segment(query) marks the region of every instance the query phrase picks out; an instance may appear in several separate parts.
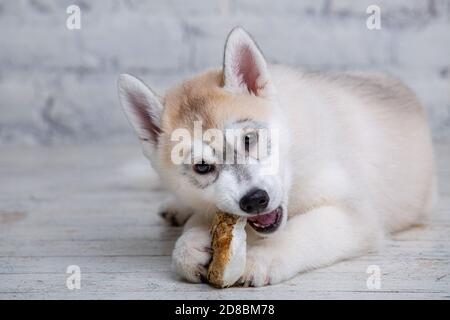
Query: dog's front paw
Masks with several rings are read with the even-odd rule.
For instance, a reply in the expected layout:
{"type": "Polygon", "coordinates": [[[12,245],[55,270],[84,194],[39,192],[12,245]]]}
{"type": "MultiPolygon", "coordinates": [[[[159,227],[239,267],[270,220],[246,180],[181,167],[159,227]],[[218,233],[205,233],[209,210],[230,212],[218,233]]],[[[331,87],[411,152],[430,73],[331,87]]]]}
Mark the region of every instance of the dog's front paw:
{"type": "Polygon", "coordinates": [[[193,212],[191,209],[181,206],[174,201],[169,201],[162,205],[159,211],[159,215],[171,226],[183,226],[189,218],[192,216],[193,212]]]}
{"type": "Polygon", "coordinates": [[[177,241],[172,256],[173,262],[173,266],[176,272],[187,280],[194,283],[204,282],[206,278],[208,265],[211,258],[211,247],[210,249],[211,239],[209,229],[200,227],[196,227],[185,231],[177,241]]]}
{"type": "Polygon", "coordinates": [[[241,285],[245,287],[251,286],[252,287],[257,287],[264,286],[281,282],[289,277],[286,271],[286,267],[282,261],[267,248],[263,247],[257,247],[255,248],[250,248],[247,253],[245,270],[243,275],[238,282],[241,285]]]}

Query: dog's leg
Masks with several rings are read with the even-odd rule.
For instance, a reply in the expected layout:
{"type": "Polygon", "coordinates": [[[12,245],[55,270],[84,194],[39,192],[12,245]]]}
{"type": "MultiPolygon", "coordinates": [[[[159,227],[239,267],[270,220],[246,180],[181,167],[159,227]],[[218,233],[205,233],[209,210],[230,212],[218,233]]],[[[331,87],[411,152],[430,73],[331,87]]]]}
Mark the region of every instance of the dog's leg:
{"type": "Polygon", "coordinates": [[[300,272],[330,264],[337,261],[357,255],[361,253],[375,243],[374,230],[379,230],[376,226],[366,227],[355,218],[354,212],[345,212],[339,208],[330,206],[318,208],[304,214],[297,215],[288,220],[286,227],[271,237],[260,239],[248,247],[246,270],[240,281],[244,286],[260,286],[277,283],[290,278],[300,272]]]}
{"type": "Polygon", "coordinates": [[[159,214],[169,225],[174,226],[183,226],[189,218],[193,215],[193,210],[190,208],[181,204],[179,200],[175,199],[175,197],[172,197],[162,205],[159,210],[159,214]]]}
{"type": "Polygon", "coordinates": [[[206,278],[207,268],[211,258],[211,244],[210,227],[211,221],[199,214],[194,214],[186,223],[183,233],[177,241],[172,255],[173,267],[178,274],[190,282],[198,283],[204,281],[206,278]]]}

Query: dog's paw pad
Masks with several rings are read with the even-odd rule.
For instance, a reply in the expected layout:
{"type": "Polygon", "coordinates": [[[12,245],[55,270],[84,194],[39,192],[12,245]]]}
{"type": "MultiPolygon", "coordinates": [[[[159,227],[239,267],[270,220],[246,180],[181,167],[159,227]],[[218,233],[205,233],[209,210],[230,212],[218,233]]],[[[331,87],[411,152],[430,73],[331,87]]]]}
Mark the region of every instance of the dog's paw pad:
{"type": "Polygon", "coordinates": [[[177,227],[182,226],[183,226],[188,219],[192,214],[192,212],[182,212],[177,210],[169,209],[171,208],[167,208],[159,212],[160,217],[167,223],[171,226],[177,227]]]}
{"type": "Polygon", "coordinates": [[[184,221],[179,221],[179,219],[177,217],[177,212],[169,211],[163,211],[159,213],[159,214],[163,220],[169,224],[169,225],[174,226],[176,227],[181,226],[184,224],[184,221]]]}

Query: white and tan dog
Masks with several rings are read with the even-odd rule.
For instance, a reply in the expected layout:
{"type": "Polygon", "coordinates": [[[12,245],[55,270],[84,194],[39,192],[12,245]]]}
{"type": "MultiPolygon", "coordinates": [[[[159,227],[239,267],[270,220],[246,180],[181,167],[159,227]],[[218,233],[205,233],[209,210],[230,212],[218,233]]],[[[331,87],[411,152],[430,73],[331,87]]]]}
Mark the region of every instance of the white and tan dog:
{"type": "Polygon", "coordinates": [[[223,68],[208,71],[187,80],[160,98],[139,80],[129,75],[121,75],[119,81],[120,100],[128,118],[142,142],[144,152],[174,198],[163,211],[163,216],[177,225],[186,222],[183,233],[176,243],[173,253],[173,264],[178,273],[190,282],[200,282],[205,275],[207,265],[210,260],[210,220],[217,209],[247,217],[247,258],[246,269],[240,281],[244,285],[260,286],[278,283],[306,270],[323,266],[366,252],[376,247],[387,233],[401,230],[420,222],[431,211],[436,192],[431,137],[424,112],[414,94],[397,81],[379,74],[351,73],[327,74],[298,71],[285,67],[268,65],[254,41],[242,28],[234,28],[226,40],[223,68]],[[194,144],[213,149],[212,144],[196,138],[181,143],[173,137],[179,128],[194,135],[194,122],[199,122],[203,130],[214,128],[224,131],[228,129],[241,129],[243,142],[233,149],[234,154],[249,152],[255,145],[258,129],[277,130],[279,138],[270,140],[270,149],[267,158],[278,158],[278,170],[270,175],[264,172],[261,158],[250,164],[229,164],[218,162],[219,152],[195,152],[194,144]],[[174,148],[180,148],[185,157],[193,160],[192,164],[173,163],[174,148]]]}

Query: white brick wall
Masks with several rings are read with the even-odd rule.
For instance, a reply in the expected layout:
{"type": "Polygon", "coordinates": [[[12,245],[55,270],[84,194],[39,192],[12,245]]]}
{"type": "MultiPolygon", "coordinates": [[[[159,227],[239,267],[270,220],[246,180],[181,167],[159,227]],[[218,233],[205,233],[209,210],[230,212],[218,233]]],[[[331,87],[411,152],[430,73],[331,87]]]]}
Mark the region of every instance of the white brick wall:
{"type": "Polygon", "coordinates": [[[161,91],[185,76],[205,68],[220,65],[225,36],[234,25],[242,25],[253,34],[270,61],[317,69],[370,69],[388,72],[402,79],[416,91],[426,107],[436,139],[450,137],[450,0],[364,0],[360,1],[340,0],[277,1],[267,0],[97,0],[93,1],[83,0],[0,0],[0,143],[35,143],[42,144],[122,140],[131,138],[131,132],[120,109],[115,88],[117,74],[130,71],[161,91]],[[82,11],[82,30],[70,31],[65,28],[66,9],[69,4],[78,4],[82,11]],[[366,8],[373,3],[381,7],[382,31],[369,31],[366,27],[366,8]]]}

